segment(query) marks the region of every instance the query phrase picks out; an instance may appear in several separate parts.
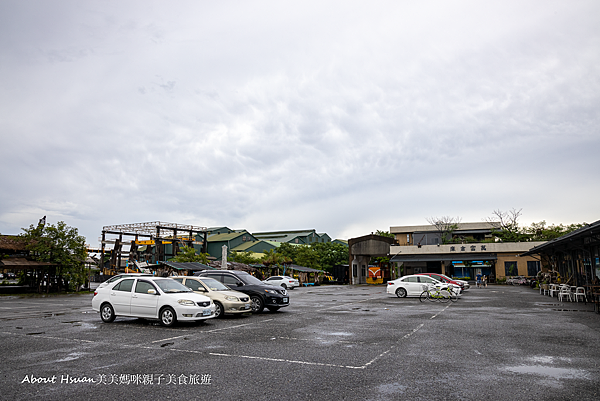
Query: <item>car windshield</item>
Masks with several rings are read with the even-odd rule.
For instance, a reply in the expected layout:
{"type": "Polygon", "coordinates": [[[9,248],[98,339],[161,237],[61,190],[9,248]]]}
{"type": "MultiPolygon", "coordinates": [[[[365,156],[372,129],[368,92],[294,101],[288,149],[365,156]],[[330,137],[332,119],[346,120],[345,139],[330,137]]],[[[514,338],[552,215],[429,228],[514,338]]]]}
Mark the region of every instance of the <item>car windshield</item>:
{"type": "Polygon", "coordinates": [[[201,280],[210,290],[215,291],[226,291],[231,290],[223,284],[221,282],[211,278],[202,278],[201,280]]]}
{"type": "Polygon", "coordinates": [[[247,285],[264,285],[264,283],[255,277],[250,275],[251,274],[241,274],[236,276],[247,285]]]}
{"type": "Polygon", "coordinates": [[[160,288],[163,292],[168,293],[192,292],[192,290],[177,281],[170,279],[166,279],[162,280],[156,280],[154,281],[160,288]]]}

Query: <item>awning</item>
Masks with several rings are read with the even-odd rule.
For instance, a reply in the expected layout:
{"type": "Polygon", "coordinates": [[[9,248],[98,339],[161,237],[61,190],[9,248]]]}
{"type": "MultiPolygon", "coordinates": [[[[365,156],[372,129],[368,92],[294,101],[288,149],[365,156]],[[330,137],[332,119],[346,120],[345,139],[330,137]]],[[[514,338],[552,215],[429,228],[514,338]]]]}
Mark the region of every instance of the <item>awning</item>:
{"type": "Polygon", "coordinates": [[[170,267],[177,270],[199,271],[204,270],[215,270],[214,268],[203,264],[198,262],[178,262],[160,261],[159,263],[170,267]]]}
{"type": "Polygon", "coordinates": [[[447,253],[445,254],[429,254],[407,255],[396,255],[391,258],[389,262],[421,262],[444,261],[469,261],[492,260],[497,260],[497,255],[490,253],[447,253]]]}
{"type": "Polygon", "coordinates": [[[41,268],[45,268],[56,265],[49,262],[42,262],[31,260],[24,258],[8,258],[0,260],[0,266],[1,266],[7,269],[18,270],[32,269],[41,268]]]}
{"type": "Polygon", "coordinates": [[[323,272],[323,270],[319,270],[307,267],[300,266],[292,264],[287,268],[290,269],[298,271],[310,273],[317,272],[323,272]]]}

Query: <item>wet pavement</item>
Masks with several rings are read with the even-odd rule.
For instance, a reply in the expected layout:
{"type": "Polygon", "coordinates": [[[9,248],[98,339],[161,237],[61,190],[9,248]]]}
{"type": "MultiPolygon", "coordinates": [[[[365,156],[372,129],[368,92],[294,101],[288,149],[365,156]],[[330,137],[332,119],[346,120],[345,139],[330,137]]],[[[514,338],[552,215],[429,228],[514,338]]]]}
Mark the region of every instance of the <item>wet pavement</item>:
{"type": "Polygon", "coordinates": [[[43,297],[0,297],[0,386],[2,399],[61,399],[67,397],[92,396],[96,399],[113,399],[117,397],[218,400],[225,399],[320,399],[373,400],[403,399],[418,400],[475,400],[484,399],[531,400],[596,400],[600,398],[600,315],[594,313],[592,304],[560,302],[527,287],[491,286],[485,289],[470,288],[455,304],[423,303],[413,298],[400,299],[386,294],[384,286],[322,286],[290,290],[291,305],[276,313],[231,317],[167,329],[154,322],[121,317],[111,324],[102,323],[98,314],[91,310],[91,294],[43,297]]]}

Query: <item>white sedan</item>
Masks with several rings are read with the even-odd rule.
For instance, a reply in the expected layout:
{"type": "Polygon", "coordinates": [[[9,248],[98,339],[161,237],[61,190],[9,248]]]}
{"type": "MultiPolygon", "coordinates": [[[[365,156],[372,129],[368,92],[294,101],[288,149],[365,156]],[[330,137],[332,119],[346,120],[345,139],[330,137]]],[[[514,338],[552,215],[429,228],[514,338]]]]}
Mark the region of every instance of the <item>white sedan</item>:
{"type": "Polygon", "coordinates": [[[447,288],[449,284],[442,283],[439,281],[428,276],[420,275],[408,275],[392,281],[388,281],[386,292],[389,294],[395,295],[402,298],[403,297],[412,296],[419,297],[423,291],[433,287],[443,288],[447,288]]]}
{"type": "Polygon", "coordinates": [[[298,280],[288,276],[273,276],[263,281],[266,284],[278,286],[284,287],[282,288],[286,289],[292,289],[299,286],[299,282],[298,280]]]}
{"type": "Polygon", "coordinates": [[[100,313],[101,319],[108,324],[113,321],[117,316],[153,319],[158,319],[163,326],[171,327],[178,321],[199,321],[215,317],[215,306],[211,299],[203,295],[197,294],[187,287],[170,278],[163,278],[139,276],[140,277],[124,277],[102,288],[96,289],[92,302],[92,309],[100,313]]]}

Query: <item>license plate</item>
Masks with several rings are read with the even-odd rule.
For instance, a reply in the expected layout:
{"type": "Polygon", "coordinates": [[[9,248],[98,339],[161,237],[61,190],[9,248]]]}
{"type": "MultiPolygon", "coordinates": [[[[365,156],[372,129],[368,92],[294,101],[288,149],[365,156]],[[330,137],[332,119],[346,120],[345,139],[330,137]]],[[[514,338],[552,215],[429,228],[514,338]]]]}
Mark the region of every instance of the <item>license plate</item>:
{"type": "Polygon", "coordinates": [[[211,309],[206,309],[204,310],[203,311],[203,316],[207,316],[211,315],[212,312],[211,309]]]}
{"type": "Polygon", "coordinates": [[[287,303],[288,302],[288,298],[286,297],[283,298],[283,303],[287,303]]]}
{"type": "Polygon", "coordinates": [[[248,304],[247,303],[244,307],[244,309],[245,309],[248,310],[246,309],[251,309],[251,306],[248,304]]]}

